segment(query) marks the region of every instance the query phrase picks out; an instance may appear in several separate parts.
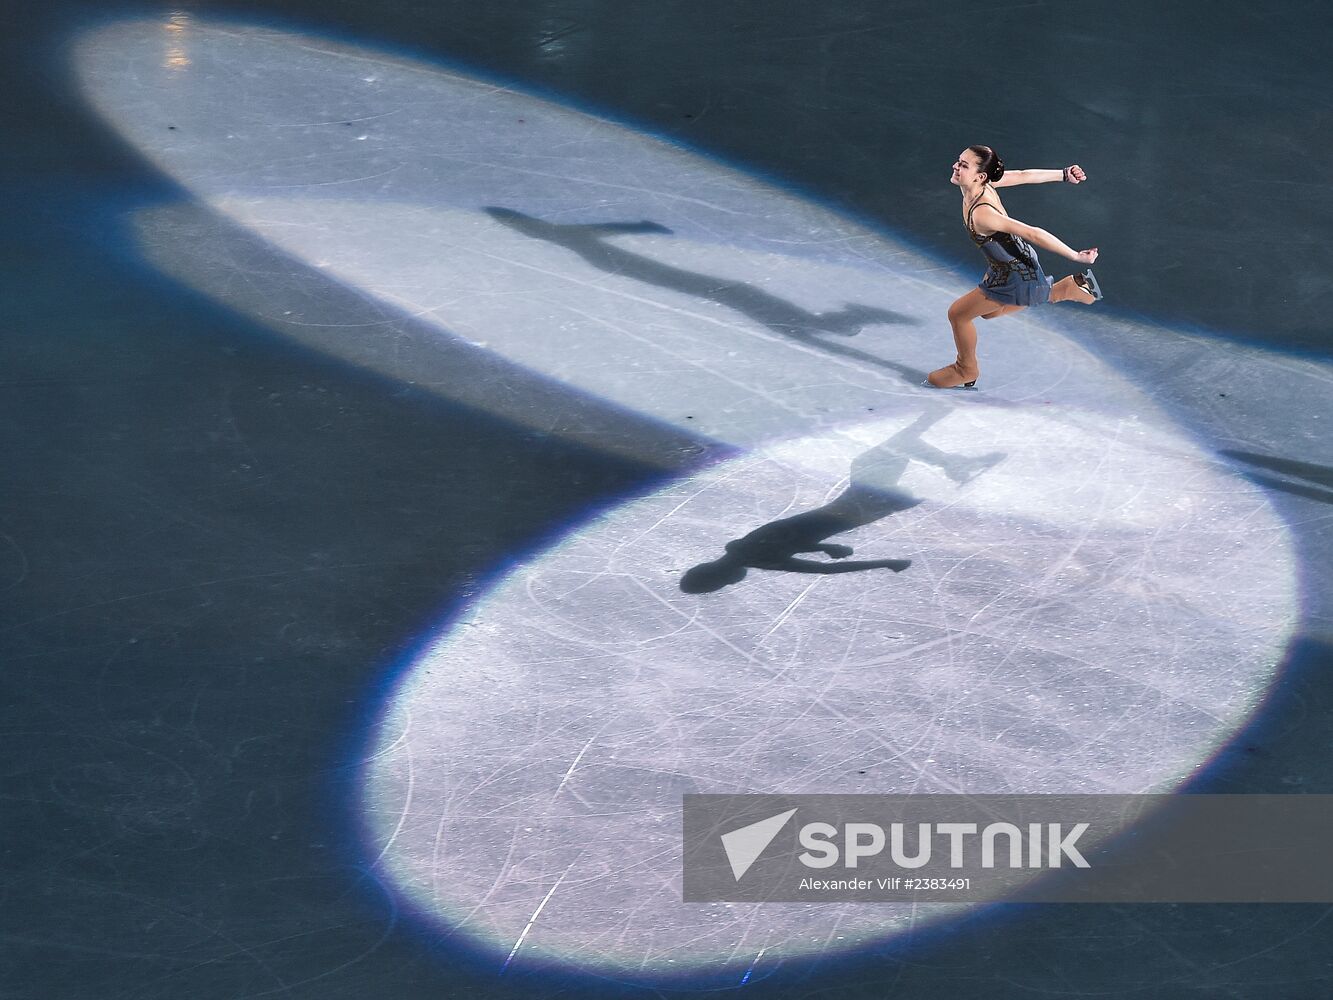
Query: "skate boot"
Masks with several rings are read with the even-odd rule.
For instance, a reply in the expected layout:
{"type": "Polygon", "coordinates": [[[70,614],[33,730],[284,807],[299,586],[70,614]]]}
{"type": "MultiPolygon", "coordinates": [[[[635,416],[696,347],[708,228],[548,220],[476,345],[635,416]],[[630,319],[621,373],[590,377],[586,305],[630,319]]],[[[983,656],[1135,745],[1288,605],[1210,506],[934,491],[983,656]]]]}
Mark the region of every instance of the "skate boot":
{"type": "Polygon", "coordinates": [[[966,367],[960,357],[953,364],[934,371],[929,374],[926,384],[938,388],[951,388],[974,389],[979,373],[979,368],[975,363],[966,367]]]}
{"type": "Polygon", "coordinates": [[[1078,287],[1080,291],[1092,297],[1088,304],[1100,301],[1103,297],[1100,287],[1092,271],[1089,269],[1081,274],[1073,275],[1073,280],[1078,287]]]}

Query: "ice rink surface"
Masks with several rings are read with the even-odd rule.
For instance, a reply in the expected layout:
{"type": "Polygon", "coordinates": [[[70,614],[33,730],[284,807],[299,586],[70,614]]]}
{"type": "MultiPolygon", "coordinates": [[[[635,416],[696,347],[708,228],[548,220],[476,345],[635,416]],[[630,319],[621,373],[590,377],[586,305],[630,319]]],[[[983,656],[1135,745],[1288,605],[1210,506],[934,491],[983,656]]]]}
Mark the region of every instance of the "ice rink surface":
{"type": "MultiPolygon", "coordinates": [[[[18,895],[42,900],[13,931],[21,996],[365,996],[551,996],[744,988],[770,996],[1322,996],[1328,980],[1324,907],[995,907],[681,904],[678,807],[687,792],[1323,792],[1328,733],[1330,375],[1314,265],[1236,248],[1299,248],[1288,160],[1278,161],[1262,225],[1238,208],[1221,239],[1203,205],[1213,189],[1234,198],[1251,148],[1223,153],[1206,134],[1176,135],[1126,73],[1037,132],[1007,112],[988,127],[950,89],[906,103],[911,61],[960,22],[914,7],[889,20],[849,3],[822,14],[726,7],[713,68],[675,78],[647,56],[666,46],[694,66],[694,30],[677,18],[515,4],[410,37],[409,20],[367,11],[321,27],[317,15],[237,8],[54,18],[43,78],[75,125],[41,122],[12,171],[22,328],[12,340],[10,426],[17,472],[0,570],[12,597],[18,895]],[[1010,211],[1105,252],[1106,304],[1033,309],[982,327],[980,392],[930,390],[920,379],[953,356],[944,313],[981,268],[942,257],[932,225],[968,251],[946,167],[979,129],[995,143],[1085,162],[1089,184],[1006,190],[1010,211]],[[1210,268],[1166,262],[1147,286],[1126,259],[1171,237],[1210,268]],[[793,99],[772,45],[799,48],[796,72],[815,108],[793,99]],[[642,52],[643,67],[579,48],[610,37],[642,52]],[[726,112],[735,128],[681,135],[681,124],[726,112]],[[846,47],[896,55],[878,69],[837,56],[846,47]],[[1175,168],[1182,140],[1217,176],[1175,168]],[[881,121],[881,158],[867,154],[865,117],[881,121]],[[1178,192],[1166,210],[1136,188],[1178,192]],[[671,106],[708,84],[698,111],[671,106]]],[[[1249,39],[1253,75],[1227,84],[1280,108],[1250,142],[1285,151],[1285,98],[1308,83],[1270,68],[1305,51],[1294,37],[1237,9],[1217,32],[1218,53],[1249,39]]],[[[1046,30],[1039,82],[1059,94],[1058,64],[1087,41],[1074,25],[1046,30]]]]}

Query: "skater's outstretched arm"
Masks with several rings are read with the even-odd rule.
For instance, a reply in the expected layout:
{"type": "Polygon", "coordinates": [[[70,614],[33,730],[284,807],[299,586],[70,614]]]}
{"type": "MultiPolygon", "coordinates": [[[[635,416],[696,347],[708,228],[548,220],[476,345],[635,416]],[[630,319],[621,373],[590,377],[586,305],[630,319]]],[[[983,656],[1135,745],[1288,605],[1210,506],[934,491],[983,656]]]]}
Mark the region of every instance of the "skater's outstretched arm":
{"type": "Polygon", "coordinates": [[[1086,180],[1086,174],[1079,165],[1075,164],[1063,169],[1042,169],[1006,170],[1000,179],[992,182],[993,187],[998,188],[1038,183],[1063,182],[1077,184],[1086,180]]]}
{"type": "Polygon", "coordinates": [[[974,213],[973,224],[978,233],[1009,232],[1040,248],[1045,249],[1077,262],[1091,264],[1098,258],[1097,248],[1076,251],[1050,233],[1040,228],[1028,225],[1005,215],[988,205],[982,204],[974,213]]]}

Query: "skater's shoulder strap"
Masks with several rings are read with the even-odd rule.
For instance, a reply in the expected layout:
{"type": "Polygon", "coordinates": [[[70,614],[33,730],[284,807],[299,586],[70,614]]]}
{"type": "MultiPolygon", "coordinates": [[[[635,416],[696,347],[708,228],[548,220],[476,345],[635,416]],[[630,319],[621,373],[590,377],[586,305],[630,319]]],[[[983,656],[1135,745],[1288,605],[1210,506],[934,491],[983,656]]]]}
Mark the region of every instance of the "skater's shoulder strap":
{"type": "MultiPolygon", "coordinates": [[[[972,217],[977,207],[984,205],[1000,212],[999,206],[977,199],[969,208],[967,213],[966,222],[967,227],[974,239],[978,239],[977,234],[972,224],[972,217]]],[[[982,238],[983,242],[991,238],[994,234],[993,235],[982,238]]]]}

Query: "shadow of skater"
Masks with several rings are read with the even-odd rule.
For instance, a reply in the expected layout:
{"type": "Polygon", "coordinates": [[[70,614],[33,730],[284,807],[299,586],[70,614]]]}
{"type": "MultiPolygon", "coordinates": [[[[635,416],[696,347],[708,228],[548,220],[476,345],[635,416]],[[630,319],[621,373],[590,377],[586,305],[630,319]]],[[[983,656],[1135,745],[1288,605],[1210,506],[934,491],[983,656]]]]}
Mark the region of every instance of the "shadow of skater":
{"type": "Polygon", "coordinates": [[[895,371],[916,386],[925,374],[842,344],[830,343],[822,334],[849,336],[859,333],[863,326],[874,323],[916,325],[921,321],[906,315],[870,306],[850,304],[835,312],[812,313],[755,286],[678,268],[615,245],[607,237],[636,234],[671,234],[671,229],[650,221],[626,223],[561,224],[547,222],[510,209],[488,206],[484,210],[495,220],[527,236],[565,247],[593,266],[608,273],[698,297],[735,310],[776,333],[829,352],[895,371]]]}
{"type": "Polygon", "coordinates": [[[1220,454],[1247,464],[1287,477],[1286,479],[1251,471],[1244,473],[1250,480],[1266,487],[1328,504],[1333,504],[1333,469],[1326,466],[1242,451],[1232,450],[1222,450],[1220,454]],[[1304,480],[1304,482],[1294,482],[1290,480],[1304,480]]]}
{"type": "Polygon", "coordinates": [[[952,481],[962,486],[1006,458],[1004,452],[978,456],[961,456],[941,451],[921,440],[921,435],[949,411],[936,407],[853,462],[848,487],[834,500],[820,508],[769,523],[725,545],[725,556],[693,567],[683,575],[678,586],[686,593],[710,593],[742,580],[750,568],[801,573],[832,574],[884,569],[900,572],[910,566],[910,560],[898,559],[843,561],[855,551],[849,546],[824,542],[827,537],[856,528],[913,507],[922,501],[896,486],[912,460],[939,467],[952,481]],[[798,553],[821,553],[837,561],[829,562],[796,557],[798,553]]]}

